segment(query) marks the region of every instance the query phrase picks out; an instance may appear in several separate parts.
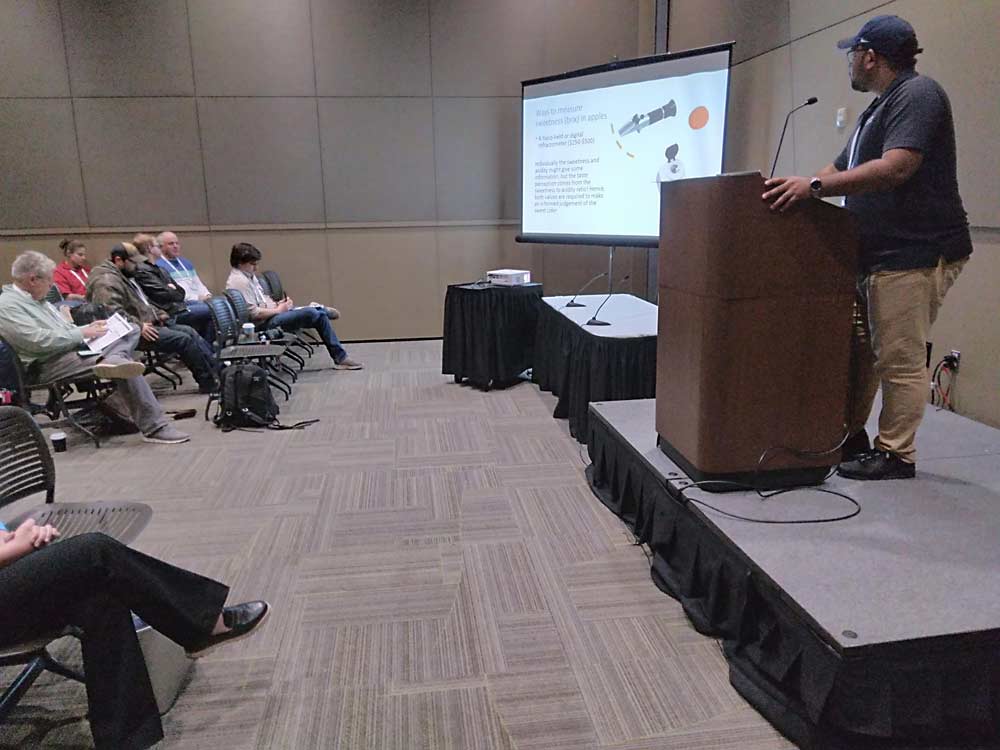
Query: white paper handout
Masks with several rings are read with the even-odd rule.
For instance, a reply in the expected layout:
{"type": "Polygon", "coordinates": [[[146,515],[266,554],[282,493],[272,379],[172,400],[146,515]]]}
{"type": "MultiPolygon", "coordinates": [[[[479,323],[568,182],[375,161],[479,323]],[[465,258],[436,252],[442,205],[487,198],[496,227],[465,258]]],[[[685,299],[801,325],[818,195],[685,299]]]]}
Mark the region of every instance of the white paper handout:
{"type": "Polygon", "coordinates": [[[100,337],[87,342],[87,348],[90,352],[97,353],[103,352],[106,348],[116,341],[129,334],[133,327],[131,323],[123,317],[120,312],[117,312],[107,319],[108,329],[106,333],[100,337]]]}

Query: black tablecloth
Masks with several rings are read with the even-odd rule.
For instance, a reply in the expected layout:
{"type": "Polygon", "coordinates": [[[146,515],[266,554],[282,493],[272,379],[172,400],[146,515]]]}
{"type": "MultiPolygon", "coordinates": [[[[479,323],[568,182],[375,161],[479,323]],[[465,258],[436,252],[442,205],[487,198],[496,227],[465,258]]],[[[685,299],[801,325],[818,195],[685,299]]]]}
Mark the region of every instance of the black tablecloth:
{"type": "Polygon", "coordinates": [[[465,378],[480,386],[513,381],[525,370],[531,367],[536,325],[543,292],[542,284],[536,283],[507,287],[475,283],[448,286],[445,301],[442,373],[454,375],[458,381],[465,378]]]}
{"type": "Polygon", "coordinates": [[[533,380],[543,390],[551,392],[559,398],[553,416],[557,418],[568,418],[571,435],[581,443],[586,442],[588,434],[588,402],[655,398],[657,340],[655,336],[613,338],[597,336],[570,320],[547,304],[542,303],[537,325],[533,380]]]}

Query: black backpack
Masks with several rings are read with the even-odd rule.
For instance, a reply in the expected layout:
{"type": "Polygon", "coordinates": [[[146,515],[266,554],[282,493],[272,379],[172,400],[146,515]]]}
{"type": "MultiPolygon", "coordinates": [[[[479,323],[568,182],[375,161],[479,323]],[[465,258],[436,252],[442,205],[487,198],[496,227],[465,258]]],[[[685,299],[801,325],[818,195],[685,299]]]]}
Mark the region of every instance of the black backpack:
{"type": "Polygon", "coordinates": [[[230,365],[222,370],[220,378],[221,383],[217,412],[213,420],[216,425],[226,432],[239,428],[266,428],[278,425],[279,408],[274,398],[267,380],[267,373],[263,368],[251,363],[230,365]]]}

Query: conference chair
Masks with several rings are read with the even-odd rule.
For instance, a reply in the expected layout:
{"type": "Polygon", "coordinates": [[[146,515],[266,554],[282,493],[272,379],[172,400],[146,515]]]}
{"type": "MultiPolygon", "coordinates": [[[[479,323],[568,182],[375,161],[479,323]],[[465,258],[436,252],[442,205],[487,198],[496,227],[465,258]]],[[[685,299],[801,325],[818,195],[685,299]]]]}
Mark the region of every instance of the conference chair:
{"type": "MultiPolygon", "coordinates": [[[[279,328],[273,328],[269,330],[268,340],[271,344],[286,347],[283,356],[290,358],[299,366],[299,370],[304,369],[305,360],[295,352],[291,351],[289,347],[297,345],[301,347],[311,356],[312,352],[311,347],[298,341],[295,337],[279,328]]],[[[238,323],[241,329],[244,324],[251,322],[250,308],[241,292],[233,289],[227,289],[225,293],[234,311],[238,323]]]]}
{"type": "Polygon", "coordinates": [[[64,422],[87,436],[99,449],[100,441],[95,432],[84,424],[83,418],[95,411],[99,403],[109,396],[114,390],[114,384],[100,380],[89,372],[50,381],[35,381],[27,375],[24,366],[14,348],[4,338],[0,336],[0,372],[3,378],[2,385],[14,394],[13,403],[27,410],[33,415],[44,414],[54,423],[64,422]],[[31,402],[31,392],[44,389],[49,394],[45,406],[31,402]],[[68,398],[75,391],[82,397],[68,398]]]}
{"type": "MultiPolygon", "coordinates": [[[[209,306],[216,331],[216,338],[214,347],[218,360],[225,364],[231,362],[254,362],[268,371],[268,382],[284,394],[286,401],[291,395],[291,385],[283,380],[276,372],[272,364],[282,355],[284,348],[276,345],[257,343],[239,343],[240,328],[228,296],[212,296],[207,302],[209,306]]],[[[213,397],[209,397],[206,406],[206,419],[213,397]]]]}
{"type": "MultiPolygon", "coordinates": [[[[0,508],[39,493],[45,493],[44,503],[7,520],[5,525],[12,531],[30,517],[40,524],[52,524],[60,530],[63,539],[89,532],[101,532],[125,544],[131,543],[148,524],[152,514],[150,506],[142,503],[121,501],[111,502],[55,503],[55,465],[43,433],[27,410],[13,406],[0,406],[0,508]]],[[[26,665],[0,696],[0,722],[4,721],[39,675],[46,671],[81,682],[85,681],[82,674],[59,663],[47,649],[52,642],[67,635],[79,636],[78,632],[70,628],[17,644],[0,648],[0,667],[26,665]]]]}
{"type": "MultiPolygon", "coordinates": [[[[287,296],[277,272],[272,270],[267,270],[260,274],[259,279],[265,291],[273,300],[278,301],[284,300],[287,296]]],[[[322,346],[323,342],[315,335],[311,333],[307,329],[300,332],[299,339],[302,340],[312,346],[322,346]]]]}

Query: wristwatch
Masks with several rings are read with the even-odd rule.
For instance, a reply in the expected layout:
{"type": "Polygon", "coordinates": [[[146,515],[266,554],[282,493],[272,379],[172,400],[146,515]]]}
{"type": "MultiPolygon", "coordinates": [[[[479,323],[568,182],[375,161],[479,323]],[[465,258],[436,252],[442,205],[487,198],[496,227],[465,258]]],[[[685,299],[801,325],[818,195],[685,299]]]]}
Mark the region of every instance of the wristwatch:
{"type": "Polygon", "coordinates": [[[823,185],[821,179],[818,177],[813,177],[810,181],[809,185],[811,194],[815,198],[820,198],[822,194],[823,185]]]}

